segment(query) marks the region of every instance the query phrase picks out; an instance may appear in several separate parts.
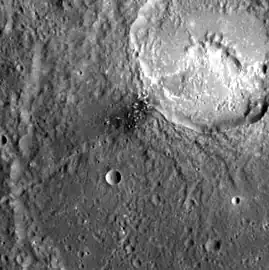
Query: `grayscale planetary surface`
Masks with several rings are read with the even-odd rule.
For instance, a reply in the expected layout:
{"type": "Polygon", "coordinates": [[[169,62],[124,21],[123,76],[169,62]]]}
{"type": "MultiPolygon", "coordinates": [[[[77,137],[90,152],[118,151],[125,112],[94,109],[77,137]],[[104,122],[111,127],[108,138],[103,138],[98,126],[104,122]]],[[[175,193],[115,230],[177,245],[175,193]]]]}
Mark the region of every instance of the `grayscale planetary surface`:
{"type": "Polygon", "coordinates": [[[244,270],[269,270],[269,74],[269,2],[264,0],[43,0],[0,0],[0,266],[0,270],[244,270]]]}

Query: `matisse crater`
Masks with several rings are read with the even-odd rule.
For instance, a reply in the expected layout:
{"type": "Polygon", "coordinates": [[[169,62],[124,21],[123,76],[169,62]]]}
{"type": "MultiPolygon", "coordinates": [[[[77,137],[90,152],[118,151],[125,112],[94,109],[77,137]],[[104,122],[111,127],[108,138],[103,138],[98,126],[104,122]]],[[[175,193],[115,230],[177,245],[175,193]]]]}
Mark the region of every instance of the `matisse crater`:
{"type": "Polygon", "coordinates": [[[241,4],[226,6],[220,3],[214,6],[196,1],[186,2],[185,4],[175,1],[149,0],[140,10],[130,30],[130,46],[137,52],[138,60],[144,80],[147,84],[147,90],[157,98],[159,102],[156,108],[171,122],[199,131],[202,126],[208,126],[223,119],[241,117],[244,112],[247,103],[262,96],[264,91],[263,86],[264,75],[262,71],[262,66],[265,60],[266,49],[268,41],[263,23],[253,14],[248,13],[241,4]]]}

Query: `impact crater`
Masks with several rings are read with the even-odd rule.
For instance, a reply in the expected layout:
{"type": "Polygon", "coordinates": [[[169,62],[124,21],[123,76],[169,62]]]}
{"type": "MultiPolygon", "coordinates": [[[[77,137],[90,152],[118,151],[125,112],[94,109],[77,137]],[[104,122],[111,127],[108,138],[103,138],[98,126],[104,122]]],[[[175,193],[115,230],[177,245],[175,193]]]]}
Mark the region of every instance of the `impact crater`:
{"type": "Polygon", "coordinates": [[[223,5],[218,1],[213,5],[207,5],[199,1],[188,1],[184,4],[176,1],[149,0],[140,10],[130,30],[130,45],[138,55],[138,60],[148,92],[153,95],[159,101],[156,108],[170,121],[199,131],[204,126],[210,126],[225,119],[243,117],[246,106],[250,101],[257,99],[264,95],[263,82],[265,78],[264,67],[265,56],[267,51],[268,41],[265,28],[261,20],[244,10],[240,4],[229,8],[229,12],[223,11],[223,5]]]}

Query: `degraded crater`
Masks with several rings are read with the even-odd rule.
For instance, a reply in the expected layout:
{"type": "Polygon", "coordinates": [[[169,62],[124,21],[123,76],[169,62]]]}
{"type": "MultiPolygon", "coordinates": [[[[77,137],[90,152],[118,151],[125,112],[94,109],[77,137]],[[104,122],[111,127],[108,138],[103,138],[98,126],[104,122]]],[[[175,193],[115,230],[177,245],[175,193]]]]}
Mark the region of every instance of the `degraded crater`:
{"type": "Polygon", "coordinates": [[[264,67],[266,48],[268,41],[265,28],[261,20],[246,11],[241,2],[234,6],[225,7],[218,1],[212,5],[196,1],[174,1],[148,0],[146,4],[141,8],[130,30],[130,46],[135,50],[144,79],[146,90],[160,101],[155,108],[164,115],[171,122],[199,131],[215,125],[220,126],[229,119],[244,119],[248,104],[266,95],[262,84],[265,78],[264,67]]]}

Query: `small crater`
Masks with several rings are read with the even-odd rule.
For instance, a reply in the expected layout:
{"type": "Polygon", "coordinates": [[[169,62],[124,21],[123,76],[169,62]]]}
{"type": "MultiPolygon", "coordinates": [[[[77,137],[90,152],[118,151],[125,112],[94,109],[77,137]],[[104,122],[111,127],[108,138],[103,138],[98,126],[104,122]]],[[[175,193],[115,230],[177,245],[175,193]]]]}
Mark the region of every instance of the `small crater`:
{"type": "Polygon", "coordinates": [[[2,254],[1,257],[1,261],[3,265],[7,265],[8,264],[10,259],[8,255],[6,254],[2,254]]]}
{"type": "Polygon", "coordinates": [[[194,239],[187,239],[184,243],[185,248],[187,249],[192,248],[195,244],[196,243],[192,240],[194,239]]]}
{"type": "Polygon", "coordinates": [[[262,119],[263,117],[266,113],[268,109],[268,105],[265,99],[260,99],[252,103],[250,101],[245,112],[245,114],[246,122],[249,124],[253,124],[262,119]]]}
{"type": "Polygon", "coordinates": [[[209,252],[218,252],[221,248],[221,240],[215,239],[210,239],[206,242],[205,247],[206,251],[209,252]]]}
{"type": "Polygon", "coordinates": [[[117,170],[112,169],[110,170],[106,173],[106,174],[105,178],[107,183],[112,186],[114,185],[118,185],[121,181],[122,180],[122,176],[120,172],[117,170]]]}
{"type": "Polygon", "coordinates": [[[142,262],[139,258],[135,258],[132,263],[135,268],[140,269],[141,265],[142,267],[142,262]]]}
{"type": "Polygon", "coordinates": [[[135,250],[135,248],[130,244],[126,246],[125,249],[126,253],[129,254],[133,253],[135,250]]]}
{"type": "Polygon", "coordinates": [[[85,266],[85,264],[81,262],[79,264],[79,269],[86,269],[85,266]]]}
{"type": "Polygon", "coordinates": [[[231,201],[233,205],[239,205],[241,202],[241,198],[238,196],[234,196],[236,197],[233,197],[231,201]]]}
{"type": "Polygon", "coordinates": [[[80,259],[83,259],[89,256],[90,255],[91,255],[90,249],[86,246],[81,250],[80,249],[77,253],[77,257],[80,259]]]}
{"type": "Polygon", "coordinates": [[[269,222],[268,221],[264,221],[266,222],[263,222],[262,227],[264,231],[269,231],[269,222]]]}
{"type": "Polygon", "coordinates": [[[139,52],[137,51],[134,52],[134,57],[137,58],[139,57],[139,52]]]}
{"type": "Polygon", "coordinates": [[[84,251],[78,251],[77,254],[78,258],[83,259],[85,255],[84,251]]]}
{"type": "Polygon", "coordinates": [[[185,227],[184,230],[184,232],[188,235],[193,233],[193,231],[192,227],[185,227]]]}
{"type": "Polygon", "coordinates": [[[68,244],[65,244],[64,246],[64,250],[67,252],[72,252],[73,250],[72,246],[68,244]]]}

